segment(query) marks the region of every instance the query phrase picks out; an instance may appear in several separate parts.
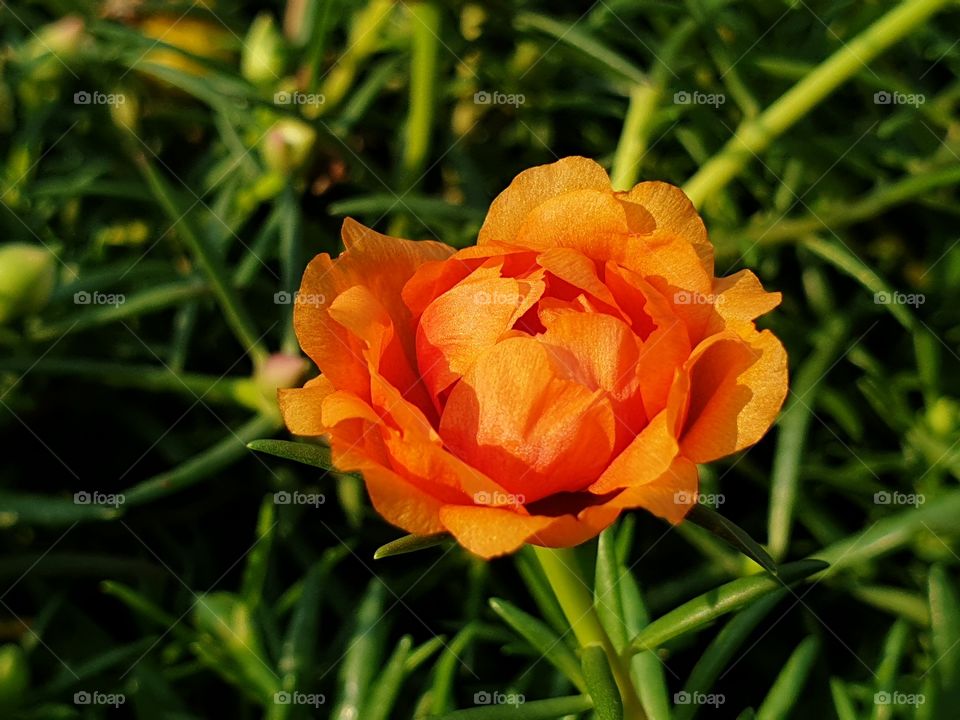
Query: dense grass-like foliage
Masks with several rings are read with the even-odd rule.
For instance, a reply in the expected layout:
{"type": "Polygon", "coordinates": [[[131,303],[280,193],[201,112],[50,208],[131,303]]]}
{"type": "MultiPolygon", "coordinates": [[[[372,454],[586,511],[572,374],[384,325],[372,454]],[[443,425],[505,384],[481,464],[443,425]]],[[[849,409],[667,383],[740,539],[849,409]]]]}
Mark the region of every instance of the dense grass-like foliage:
{"type": "Polygon", "coordinates": [[[745,453],[702,469],[702,491],[734,528],[713,515],[675,527],[638,512],[564,557],[596,599],[598,616],[629,670],[650,720],[705,718],[956,718],[960,712],[960,203],[960,8],[941,0],[838,2],[770,0],[600,0],[596,3],[295,0],[263,4],[33,0],[0,4],[0,422],[3,459],[0,507],[0,712],[3,718],[131,717],[142,718],[615,718],[619,701],[605,653],[581,648],[555,596],[563,592],[532,549],[487,564],[449,543],[374,560],[375,550],[401,535],[371,511],[359,478],[331,471],[324,447],[251,441],[285,438],[273,393],[314,373],[301,358],[292,326],[292,300],[306,262],[318,252],[338,253],[344,215],[393,235],[470,246],[491,200],[520,170],[573,154],[598,159],[621,189],[647,178],[683,185],[700,208],[716,247],[718,276],[750,266],[784,303],[763,322],[781,337],[790,355],[791,391],[775,430],[745,453]],[[774,578],[739,550],[781,566],[774,578]]]}

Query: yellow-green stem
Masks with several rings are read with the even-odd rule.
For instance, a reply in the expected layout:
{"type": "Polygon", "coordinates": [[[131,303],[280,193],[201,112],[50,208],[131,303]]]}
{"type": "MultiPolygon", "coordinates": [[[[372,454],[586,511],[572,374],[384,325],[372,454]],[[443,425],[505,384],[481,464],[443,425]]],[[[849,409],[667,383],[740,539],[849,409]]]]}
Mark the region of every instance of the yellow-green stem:
{"type": "Polygon", "coordinates": [[[630,675],[628,661],[616,652],[597,614],[589,587],[583,577],[573,550],[569,548],[548,548],[533,546],[536,556],[549,582],[581,648],[593,645],[600,645],[606,654],[623,702],[624,717],[633,720],[645,720],[645,714],[630,675]]]}
{"type": "Polygon", "coordinates": [[[736,177],[750,159],[766,149],[770,143],[804,116],[839,86],[862,69],[865,64],[908,34],[951,0],[905,0],[836,52],[801,80],[757,117],[742,124],[717,155],[707,162],[682,188],[697,206],[736,177]]]}

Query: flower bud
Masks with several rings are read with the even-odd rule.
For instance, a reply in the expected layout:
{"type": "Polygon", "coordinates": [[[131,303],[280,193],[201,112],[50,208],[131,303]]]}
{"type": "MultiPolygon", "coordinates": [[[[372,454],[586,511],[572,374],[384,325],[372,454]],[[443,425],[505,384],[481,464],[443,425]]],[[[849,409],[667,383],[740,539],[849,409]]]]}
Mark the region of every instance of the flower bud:
{"type": "Polygon", "coordinates": [[[14,708],[20,704],[29,684],[29,666],[24,652],[20,645],[13,644],[7,644],[0,647],[0,708],[5,709],[14,708]]]}
{"type": "Polygon", "coordinates": [[[272,16],[266,13],[260,13],[251,24],[246,37],[241,58],[241,72],[244,78],[256,85],[267,84],[277,80],[284,71],[283,41],[277,29],[272,16]]]}
{"type": "Polygon", "coordinates": [[[52,291],[55,278],[55,258],[51,252],[42,247],[25,243],[10,243],[0,247],[0,325],[18,316],[36,312],[46,304],[52,291]]]}
{"type": "Polygon", "coordinates": [[[289,174],[301,168],[307,161],[313,148],[316,137],[316,132],[311,126],[304,122],[293,118],[281,118],[275,122],[264,138],[261,145],[261,154],[268,167],[283,174],[289,174]]]}
{"type": "Polygon", "coordinates": [[[258,368],[255,379],[263,393],[274,399],[277,388],[290,388],[298,385],[303,377],[308,367],[308,362],[298,355],[292,355],[284,353],[274,353],[258,368]]]}

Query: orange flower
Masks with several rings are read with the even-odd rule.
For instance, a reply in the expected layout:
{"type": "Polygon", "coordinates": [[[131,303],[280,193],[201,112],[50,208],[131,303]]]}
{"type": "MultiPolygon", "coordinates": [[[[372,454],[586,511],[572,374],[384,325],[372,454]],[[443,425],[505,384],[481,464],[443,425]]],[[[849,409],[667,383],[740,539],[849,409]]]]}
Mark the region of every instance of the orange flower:
{"type": "Polygon", "coordinates": [[[786,354],[774,334],[756,329],[753,319],[777,306],[781,295],[764,291],[752,271],[714,278],[712,248],[700,217],[681,190],[661,182],[643,182],[627,192],[613,192],[606,171],[589,159],[573,157],[522,172],[492,204],[475,246],[457,252],[438,242],[401,240],[381,235],[348,219],[343,226],[344,253],[335,260],[320,254],[307,266],[294,314],[299,342],[323,373],[299,389],[281,390],[280,405],[287,425],[294,435],[328,438],[337,468],[362,472],[374,506],[390,522],[418,536],[449,531],[467,549],[486,558],[514,551],[524,543],[555,547],[576,545],[596,535],[626,509],[644,508],[677,524],[698,496],[697,465],[755,444],[774,421],[787,391],[786,354]]]}

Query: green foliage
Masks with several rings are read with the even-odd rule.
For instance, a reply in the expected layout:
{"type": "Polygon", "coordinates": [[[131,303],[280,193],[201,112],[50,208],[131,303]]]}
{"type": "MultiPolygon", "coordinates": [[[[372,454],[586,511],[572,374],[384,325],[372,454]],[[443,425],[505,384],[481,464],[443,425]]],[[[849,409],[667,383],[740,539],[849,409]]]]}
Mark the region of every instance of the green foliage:
{"type": "Polygon", "coordinates": [[[960,248],[958,241],[960,14],[950,2],[603,1],[586,8],[531,0],[512,3],[312,0],[240,5],[39,1],[4,4],[0,37],[0,422],[4,460],[0,496],[0,716],[17,720],[127,716],[148,720],[224,717],[300,720],[635,718],[690,720],[695,717],[951,720],[960,704],[960,248]],[[640,178],[684,185],[699,205],[715,245],[718,276],[750,266],[784,303],[763,321],[785,341],[793,388],[777,426],[757,447],[701,470],[702,492],[720,501],[677,528],[636,512],[569,554],[523,548],[515,557],[482,564],[442,536],[400,539],[368,506],[357,475],[336,472],[325,444],[284,439],[275,391],[305,379],[291,313],[303,266],[318,252],[338,253],[341,219],[349,215],[378,229],[462,247],[472,244],[490,201],[520,170],[572,154],[597,158],[624,189],[640,178]]]}

